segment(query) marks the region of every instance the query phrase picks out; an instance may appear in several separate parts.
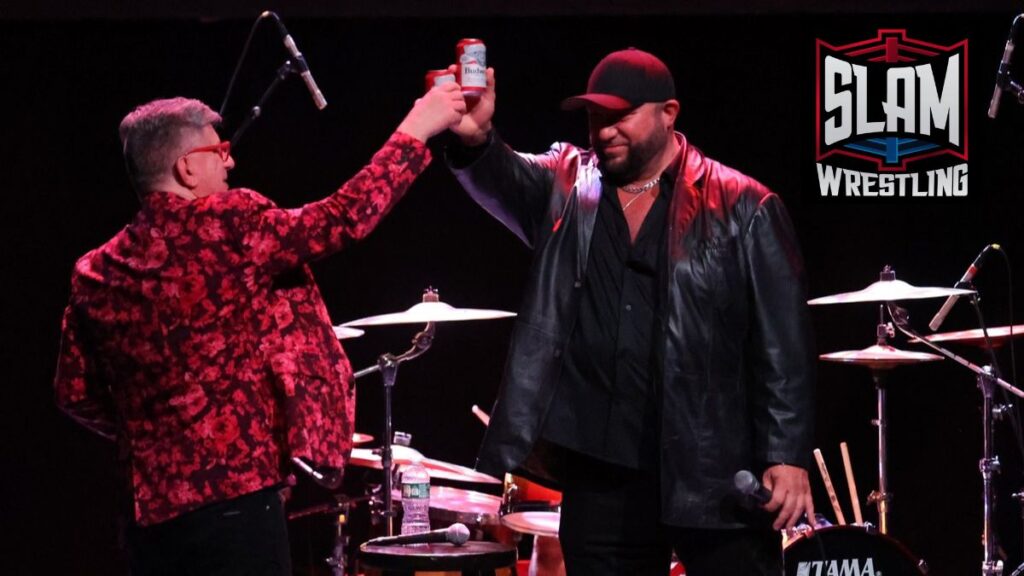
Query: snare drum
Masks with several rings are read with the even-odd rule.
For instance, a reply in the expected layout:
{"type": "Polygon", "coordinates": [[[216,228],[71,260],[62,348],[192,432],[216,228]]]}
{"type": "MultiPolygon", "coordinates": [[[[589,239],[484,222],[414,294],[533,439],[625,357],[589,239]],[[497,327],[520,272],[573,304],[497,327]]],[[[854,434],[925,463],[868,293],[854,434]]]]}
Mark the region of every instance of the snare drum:
{"type": "Polygon", "coordinates": [[[562,496],[560,492],[545,487],[524,478],[506,473],[501,508],[501,523],[516,532],[557,538],[560,521],[560,507],[562,496]]]}
{"type": "Polygon", "coordinates": [[[488,533],[499,524],[499,511],[502,499],[497,496],[456,488],[444,486],[431,486],[429,515],[433,528],[445,528],[456,522],[462,523],[470,529],[473,539],[477,540],[482,539],[483,534],[488,533]]]}
{"type": "Polygon", "coordinates": [[[818,529],[798,536],[789,541],[784,551],[785,576],[813,576],[830,574],[871,575],[880,574],[887,576],[917,576],[927,573],[927,564],[913,556],[902,544],[887,536],[860,526],[835,526],[818,529]]]}

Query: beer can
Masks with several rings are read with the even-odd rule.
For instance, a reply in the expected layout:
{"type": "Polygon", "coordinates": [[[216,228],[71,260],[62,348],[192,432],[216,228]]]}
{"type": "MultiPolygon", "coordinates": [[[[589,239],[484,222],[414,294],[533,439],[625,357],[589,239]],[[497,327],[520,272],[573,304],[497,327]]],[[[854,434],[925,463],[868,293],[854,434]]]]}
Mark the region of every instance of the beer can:
{"type": "Polygon", "coordinates": [[[456,77],[446,69],[440,69],[438,70],[431,70],[426,73],[425,78],[425,92],[429,92],[433,87],[452,82],[456,82],[456,77]]]}
{"type": "Polygon", "coordinates": [[[463,94],[472,95],[478,95],[486,89],[486,48],[482,40],[476,39],[461,39],[456,46],[456,66],[457,70],[456,79],[461,86],[463,94]]]}

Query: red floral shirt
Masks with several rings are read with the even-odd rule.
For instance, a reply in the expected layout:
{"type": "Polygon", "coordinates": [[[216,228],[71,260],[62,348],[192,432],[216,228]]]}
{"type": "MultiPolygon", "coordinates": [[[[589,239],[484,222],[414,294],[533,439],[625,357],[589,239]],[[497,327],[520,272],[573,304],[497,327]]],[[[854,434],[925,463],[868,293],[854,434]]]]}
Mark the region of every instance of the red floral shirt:
{"type": "Polygon", "coordinates": [[[55,383],[56,404],[82,424],[119,442],[127,459],[137,521],[144,526],[160,522],[206,504],[248,493],[281,481],[286,457],[304,456],[317,463],[342,468],[350,453],[354,416],[354,391],[351,367],[333,331],[322,299],[305,262],[334,252],[369,233],[431,161],[423,142],[396,132],[366,167],[331,196],[296,209],[281,209],[256,192],[240,188],[192,201],[157,191],[146,196],[134,221],[105,244],[82,257],[74,268],[55,383]]]}

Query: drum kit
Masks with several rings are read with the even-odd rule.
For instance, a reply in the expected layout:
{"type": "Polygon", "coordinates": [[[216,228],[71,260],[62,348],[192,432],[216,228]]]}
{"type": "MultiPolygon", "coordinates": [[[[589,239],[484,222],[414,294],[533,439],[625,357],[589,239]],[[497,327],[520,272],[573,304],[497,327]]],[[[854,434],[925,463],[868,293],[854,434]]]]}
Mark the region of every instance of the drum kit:
{"type": "MultiPolygon", "coordinates": [[[[981,572],[983,576],[1000,576],[1004,566],[998,557],[994,526],[995,495],[992,484],[992,474],[999,471],[999,459],[994,453],[994,421],[1010,411],[1010,405],[996,402],[994,392],[997,387],[1024,399],[1024,392],[1000,378],[993,350],[1024,331],[1024,326],[1007,326],[921,336],[911,328],[907,312],[896,304],[901,301],[945,297],[949,307],[953,297],[969,296],[984,326],[975,289],[918,287],[896,279],[893,270],[887,266],[882,271],[880,280],[859,291],[838,294],[810,300],[809,305],[879,303],[879,323],[876,329],[876,342],[868,348],[822,354],[819,358],[824,361],[865,367],[870,371],[877,395],[877,416],[872,422],[878,430],[878,490],[871,493],[866,500],[877,507],[878,528],[862,523],[846,526],[822,461],[818,463],[841,525],[807,531],[788,541],[784,553],[787,576],[803,576],[831,574],[879,574],[894,575],[927,573],[927,565],[915,557],[900,543],[888,535],[892,496],[889,490],[887,451],[887,434],[886,377],[893,368],[935,361],[947,358],[974,372],[983,399],[982,422],[984,445],[979,467],[982,476],[984,524],[982,532],[983,558],[981,572]],[[958,344],[980,346],[988,349],[991,366],[980,367],[945,349],[939,344],[958,344]],[[909,343],[927,346],[931,352],[903,351],[887,343],[898,332],[906,335],[909,343]]],[[[855,510],[859,512],[855,489],[851,488],[855,510]]],[[[1013,576],[1024,573],[1023,566],[1013,572],[1013,576]]],[[[852,487],[852,477],[847,464],[847,472],[852,487]]]]}
{"type": "MultiPolygon", "coordinates": [[[[949,359],[973,371],[983,395],[983,425],[984,451],[979,467],[982,473],[984,518],[982,576],[1001,576],[1003,565],[997,555],[993,513],[995,498],[991,477],[1000,467],[994,451],[994,420],[1009,412],[1009,406],[994,400],[997,387],[1024,399],[1024,393],[1000,377],[992,351],[1024,331],[1024,326],[1009,326],[920,336],[910,326],[908,313],[896,304],[908,300],[969,296],[981,317],[975,289],[918,287],[896,279],[893,271],[887,265],[878,281],[863,289],[810,300],[810,306],[876,302],[880,308],[874,343],[866,348],[821,354],[823,361],[868,368],[876,390],[878,453],[878,487],[866,500],[877,508],[878,528],[862,521],[849,464],[846,472],[855,504],[857,524],[825,527],[800,533],[786,542],[784,553],[786,576],[806,576],[832,574],[926,574],[927,566],[888,533],[893,499],[889,491],[888,452],[887,375],[897,367],[949,359]],[[980,367],[942,347],[950,343],[984,347],[990,351],[991,366],[980,367]],[[927,346],[929,352],[904,351],[888,343],[898,332],[906,335],[908,343],[927,346]]],[[[473,538],[493,537],[499,531],[535,536],[537,541],[558,538],[560,493],[507,473],[503,481],[462,466],[427,457],[401,442],[403,436],[392,431],[391,394],[400,364],[424,354],[433,342],[436,322],[494,319],[515,316],[511,312],[453,307],[440,301],[436,291],[427,289],[422,302],[402,312],[367,317],[334,327],[338,339],[362,336],[362,328],[398,324],[426,324],[412,340],[412,347],[401,355],[382,354],[375,365],[354,374],[358,378],[379,371],[384,385],[383,438],[397,440],[376,449],[354,447],[350,462],[353,466],[382,471],[382,488],[370,495],[354,498],[336,496],[338,506],[321,506],[292,513],[292,518],[321,513],[348,515],[348,505],[369,500],[371,512],[387,536],[394,533],[393,521],[401,494],[392,488],[399,466],[413,462],[422,463],[433,479],[482,485],[502,485],[501,496],[449,486],[431,485],[430,514],[436,524],[463,523],[472,530],[473,538]]],[[[335,575],[346,574],[344,525],[339,520],[335,548],[327,561],[335,575]]],[[[823,462],[818,459],[837,514],[842,517],[823,462]]],[[[366,434],[355,434],[354,444],[368,444],[374,439],[366,434]]],[[[486,426],[489,418],[474,405],[473,410],[486,426]]],[[[1012,576],[1024,573],[1022,566],[1012,576]]]]}
{"type": "MultiPolygon", "coordinates": [[[[367,494],[354,497],[336,493],[336,503],[317,505],[290,513],[289,518],[294,519],[317,515],[330,515],[335,517],[335,541],[331,556],[325,560],[335,576],[348,573],[346,521],[352,506],[367,503],[371,516],[371,526],[379,526],[385,537],[394,534],[394,519],[399,514],[401,495],[395,484],[400,467],[417,461],[427,469],[432,480],[430,492],[430,522],[443,527],[458,522],[469,527],[473,539],[496,538],[511,541],[520,535],[557,536],[561,494],[510,474],[500,480],[467,467],[427,457],[408,445],[409,436],[392,428],[392,390],[396,383],[398,366],[425,353],[434,341],[435,323],[506,318],[516,315],[507,311],[455,307],[440,301],[437,291],[429,288],[424,292],[422,301],[405,311],[366,317],[333,327],[337,339],[355,338],[364,335],[364,328],[390,325],[421,324],[426,326],[414,336],[411,348],[402,354],[381,354],[375,365],[355,373],[357,379],[376,372],[381,374],[384,390],[383,438],[394,440],[377,448],[365,448],[375,439],[367,434],[355,433],[349,464],[356,467],[382,471],[380,488],[367,487],[367,494]],[[434,485],[432,481],[501,487],[501,496],[450,486],[434,485]]],[[[299,460],[298,465],[316,478],[317,472],[299,460]]],[[[474,410],[486,425],[488,416],[474,406],[474,410]]]]}

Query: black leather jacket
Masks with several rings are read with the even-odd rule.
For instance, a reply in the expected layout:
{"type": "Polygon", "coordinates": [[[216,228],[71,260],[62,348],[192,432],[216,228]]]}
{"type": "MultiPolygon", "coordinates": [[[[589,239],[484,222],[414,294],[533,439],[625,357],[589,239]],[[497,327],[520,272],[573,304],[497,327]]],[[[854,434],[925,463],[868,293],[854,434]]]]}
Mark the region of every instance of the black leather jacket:
{"type": "MultiPolygon", "coordinates": [[[[782,200],[758,182],[707,157],[678,134],[682,155],[669,209],[665,311],[661,323],[661,445],[662,517],[670,525],[711,528],[739,527],[750,521],[732,499],[732,476],[741,468],[758,472],[774,462],[807,466],[812,451],[814,358],[806,299],[803,262],[782,200]]],[[[512,340],[501,387],[476,467],[492,475],[519,468],[558,481],[557,465],[534,449],[559,378],[562,354],[574,325],[601,189],[601,175],[594,152],[559,142],[542,155],[517,154],[496,137],[469,166],[451,168],[472,198],[536,251],[512,340]]]]}

